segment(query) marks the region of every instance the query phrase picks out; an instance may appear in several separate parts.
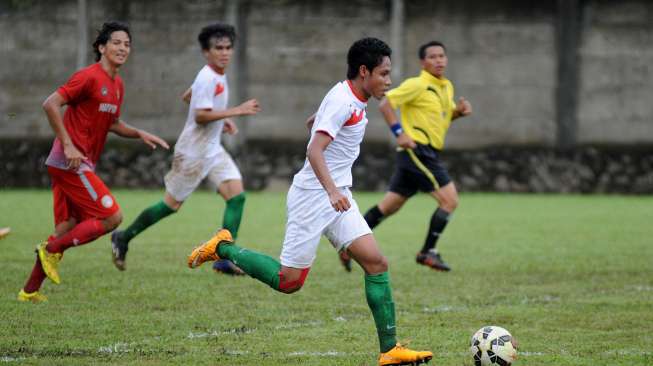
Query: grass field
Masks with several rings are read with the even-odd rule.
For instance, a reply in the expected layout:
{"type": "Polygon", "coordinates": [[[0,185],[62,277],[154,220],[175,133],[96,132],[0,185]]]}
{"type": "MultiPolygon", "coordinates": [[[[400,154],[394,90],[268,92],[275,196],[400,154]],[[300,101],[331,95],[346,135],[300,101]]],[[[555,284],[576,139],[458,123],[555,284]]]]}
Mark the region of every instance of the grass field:
{"type": "MultiPolygon", "coordinates": [[[[251,278],[231,278],[214,274],[207,265],[197,270],[186,269],[185,258],[194,245],[209,237],[221,222],[223,202],[208,192],[196,192],[180,212],[142,234],[131,243],[126,272],[118,272],[111,263],[108,237],[67,252],[61,268],[62,285],[46,282],[42,291],[50,297],[49,303],[35,305],[16,302],[15,297],[34,263],[33,247],[48,236],[52,228],[51,200],[49,191],[0,190],[0,226],[12,226],[12,235],[1,241],[0,364],[84,365],[93,364],[141,365],[375,365],[378,349],[374,326],[364,298],[362,271],[358,267],[350,274],[343,272],[332,248],[324,241],[304,289],[293,295],[279,294],[251,278]]],[[[414,265],[414,255],[420,246],[435,203],[424,195],[411,200],[402,211],[381,225],[374,233],[389,261],[397,312],[398,335],[401,340],[412,339],[411,346],[436,352],[435,365],[472,365],[467,345],[471,334],[483,325],[496,324],[507,328],[520,342],[518,365],[653,365],[653,197],[524,195],[466,194],[440,244],[442,255],[455,269],[450,273],[439,273],[414,265]]],[[[285,193],[250,193],[238,243],[277,257],[280,250],[285,224],[285,193]]],[[[141,209],[161,198],[162,191],[116,191],[116,196],[124,211],[126,222],[131,222],[141,209]]],[[[368,209],[382,194],[355,193],[360,208],[368,209]]]]}

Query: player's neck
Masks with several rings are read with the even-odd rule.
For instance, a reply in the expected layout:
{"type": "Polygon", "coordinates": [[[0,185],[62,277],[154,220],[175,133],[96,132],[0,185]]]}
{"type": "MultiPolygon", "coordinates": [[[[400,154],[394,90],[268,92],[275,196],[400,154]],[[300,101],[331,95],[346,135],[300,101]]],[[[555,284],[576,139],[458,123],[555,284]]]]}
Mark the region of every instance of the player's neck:
{"type": "Polygon", "coordinates": [[[100,59],[100,64],[103,69],[111,78],[115,78],[119,71],[120,65],[117,65],[112,63],[105,58],[104,57],[100,59]]]}
{"type": "Polygon", "coordinates": [[[347,82],[349,85],[354,95],[360,100],[364,102],[368,102],[367,101],[371,95],[367,92],[365,90],[363,87],[363,83],[362,78],[358,77],[354,79],[348,79],[347,82]]]}
{"type": "Polygon", "coordinates": [[[225,74],[226,68],[223,67],[221,68],[213,64],[209,63],[206,64],[212,69],[212,70],[220,75],[224,75],[225,74]]]}

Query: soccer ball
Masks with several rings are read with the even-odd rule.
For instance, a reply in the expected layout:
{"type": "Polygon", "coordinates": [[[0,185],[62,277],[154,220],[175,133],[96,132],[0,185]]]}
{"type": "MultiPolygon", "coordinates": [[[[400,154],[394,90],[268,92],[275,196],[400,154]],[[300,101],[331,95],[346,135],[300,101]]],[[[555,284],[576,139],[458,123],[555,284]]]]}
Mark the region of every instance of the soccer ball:
{"type": "Polygon", "coordinates": [[[470,351],[473,357],[475,366],[483,366],[494,365],[507,366],[511,364],[517,357],[516,347],[512,335],[506,329],[496,326],[485,326],[477,331],[471,338],[470,351]]]}

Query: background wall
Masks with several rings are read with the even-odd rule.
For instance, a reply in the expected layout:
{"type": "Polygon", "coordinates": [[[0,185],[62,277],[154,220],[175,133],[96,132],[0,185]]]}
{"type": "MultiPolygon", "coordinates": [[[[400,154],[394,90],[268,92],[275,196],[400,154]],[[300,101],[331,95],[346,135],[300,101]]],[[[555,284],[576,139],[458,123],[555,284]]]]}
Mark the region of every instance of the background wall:
{"type": "MultiPolygon", "coordinates": [[[[81,66],[93,61],[90,46],[101,23],[112,18],[130,22],[134,35],[132,55],[121,72],[126,84],[125,121],[174,141],[182,129],[187,110],[179,98],[204,63],[195,38],[202,26],[218,20],[238,25],[237,56],[228,73],[233,90],[231,105],[253,96],[260,101],[264,110],[257,116],[239,119],[241,135],[226,142],[235,153],[240,153],[244,169],[254,169],[263,158],[249,158],[240,151],[256,156],[264,145],[286,145],[302,154],[307,134],[302,122],[316,110],[323,96],[334,83],[345,78],[347,49],[354,40],[367,35],[385,39],[393,46],[394,84],[419,72],[416,50],[422,43],[435,38],[446,43],[450,62],[448,73],[458,96],[465,96],[474,105],[474,115],[454,122],[447,139],[447,150],[469,151],[502,148],[575,149],[591,146],[601,156],[604,145],[621,150],[637,149],[637,156],[650,157],[653,139],[653,2],[642,0],[607,1],[599,0],[498,1],[488,2],[471,0],[387,1],[359,0],[309,1],[289,0],[191,1],[63,0],[53,3],[34,0],[2,0],[0,6],[0,143],[27,139],[50,140],[53,136],[40,106],[44,98],[81,66]]],[[[391,167],[393,141],[378,112],[375,100],[368,107],[370,121],[365,144],[390,160],[385,165],[391,167]]],[[[641,159],[632,163],[642,167],[641,159]]],[[[293,164],[283,167],[292,171],[293,164]]]]}

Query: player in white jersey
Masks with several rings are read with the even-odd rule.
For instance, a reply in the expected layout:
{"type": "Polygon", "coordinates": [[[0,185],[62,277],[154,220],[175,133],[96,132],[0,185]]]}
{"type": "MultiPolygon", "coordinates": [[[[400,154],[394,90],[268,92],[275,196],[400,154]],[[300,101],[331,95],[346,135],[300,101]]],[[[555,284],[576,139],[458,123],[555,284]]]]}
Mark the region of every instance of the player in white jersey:
{"type": "MultiPolygon", "coordinates": [[[[135,221],[124,230],[114,232],[111,237],[113,262],[118,269],[124,270],[129,241],[147,228],[167,216],[178,211],[183,203],[205,178],[213,184],[226,203],[223,219],[223,227],[228,228],[236,235],[240,224],[245,200],[245,196],[240,171],[229,154],[221,145],[221,136],[223,132],[234,134],[238,130],[229,117],[257,114],[260,110],[257,100],[252,99],[234,108],[228,108],[228,85],[225,73],[231,59],[235,37],[235,29],[229,25],[217,23],[203,28],[198,36],[198,40],[207,63],[198,73],[191,87],[184,95],[183,99],[189,103],[189,110],[184,128],[177,141],[171,169],[165,177],[166,194],[162,200],[142,211],[135,221]]],[[[230,274],[244,274],[241,270],[228,260],[215,262],[214,268],[218,271],[230,274]]]]}
{"type": "Polygon", "coordinates": [[[338,251],[348,250],[365,271],[365,287],[366,297],[376,325],[380,346],[379,365],[398,365],[429,362],[433,353],[426,351],[414,351],[406,348],[396,342],[395,310],[389,281],[387,260],[382,254],[349,189],[352,185],[352,164],[358,156],[367,121],[366,112],[367,99],[371,96],[380,99],[390,86],[391,50],[384,42],[375,38],[365,38],[353,43],[347,55],[348,67],[347,80],[337,83],[324,98],[316,114],[312,118],[311,138],[308,145],[306,162],[303,167],[295,176],[287,198],[287,218],[286,233],[280,258],[280,262],[269,256],[242,248],[234,244],[230,231],[223,229],[207,242],[194,249],[188,259],[189,267],[194,268],[209,260],[230,259],[252,277],[283,293],[293,293],[302,287],[314,260],[320,237],[324,234],[338,251]]]}

